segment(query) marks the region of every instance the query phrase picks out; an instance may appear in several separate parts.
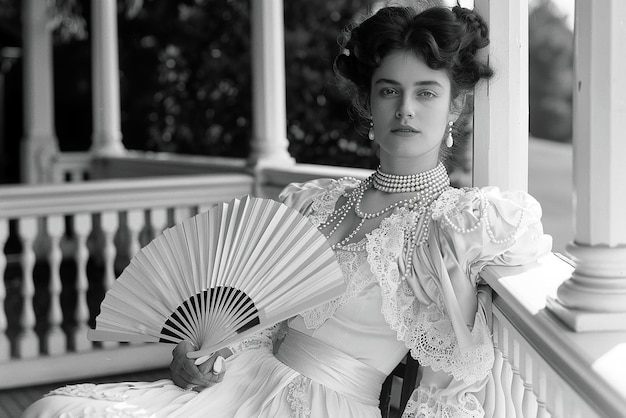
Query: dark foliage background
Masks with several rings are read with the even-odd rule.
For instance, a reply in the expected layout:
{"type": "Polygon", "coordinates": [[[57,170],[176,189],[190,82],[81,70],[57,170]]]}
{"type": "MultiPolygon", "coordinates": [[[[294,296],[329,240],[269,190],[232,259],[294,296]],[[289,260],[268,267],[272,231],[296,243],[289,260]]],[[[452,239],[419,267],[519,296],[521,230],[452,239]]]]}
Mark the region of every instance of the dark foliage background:
{"type": "Polygon", "coordinates": [[[570,142],[572,137],[572,117],[573,107],[572,89],[574,80],[573,67],[573,34],[566,23],[566,17],[561,15],[550,0],[535,0],[529,14],[529,74],[530,132],[532,136],[564,142],[570,142]]]}
{"type": "MultiPolygon", "coordinates": [[[[193,154],[244,157],[248,155],[251,130],[250,0],[118,0],[118,18],[123,145],[130,149],[193,154]]],[[[285,1],[285,44],[288,124],[285,129],[290,145],[290,153],[300,162],[372,168],[375,160],[368,141],[348,117],[348,101],[335,87],[332,65],[341,31],[370,0],[308,0],[304,1],[285,1]]],[[[530,12],[530,133],[535,136],[562,141],[571,140],[572,34],[549,0],[536,0],[530,12]]],[[[56,128],[61,151],[89,150],[91,139],[91,72],[89,32],[90,0],[53,0],[56,7],[54,60],[56,128]]],[[[21,97],[21,59],[3,73],[5,82],[4,126],[0,143],[2,182],[15,182],[22,130],[21,97]]],[[[19,0],[0,0],[0,47],[21,46],[19,0]]],[[[459,151],[453,164],[467,171],[470,158],[466,150],[459,151]]]]}

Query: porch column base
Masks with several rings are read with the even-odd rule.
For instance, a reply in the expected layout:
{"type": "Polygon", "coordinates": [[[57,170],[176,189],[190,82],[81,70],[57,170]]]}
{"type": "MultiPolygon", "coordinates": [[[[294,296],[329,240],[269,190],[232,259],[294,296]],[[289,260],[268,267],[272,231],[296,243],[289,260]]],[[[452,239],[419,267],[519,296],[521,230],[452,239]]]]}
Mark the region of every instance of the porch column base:
{"type": "Polygon", "coordinates": [[[53,182],[54,159],[59,153],[56,136],[51,133],[49,134],[42,134],[36,135],[32,134],[24,138],[20,149],[21,161],[21,177],[23,182],[29,184],[44,183],[53,182]]]}
{"type": "Polygon", "coordinates": [[[566,251],[571,257],[576,267],[571,278],[562,283],[557,290],[556,298],[548,297],[546,307],[564,322],[573,330],[578,332],[595,331],[626,331],[626,246],[589,246],[573,243],[567,246],[566,251]]]}
{"type": "Polygon", "coordinates": [[[120,132],[117,136],[101,135],[94,135],[92,146],[90,150],[91,154],[95,156],[110,156],[112,157],[125,155],[127,151],[123,145],[121,141],[121,134],[120,132]]]}
{"type": "Polygon", "coordinates": [[[547,299],[546,308],[554,314],[570,328],[576,332],[605,331],[626,331],[626,313],[614,313],[592,312],[586,311],[565,306],[556,299],[549,297],[547,299]]]}

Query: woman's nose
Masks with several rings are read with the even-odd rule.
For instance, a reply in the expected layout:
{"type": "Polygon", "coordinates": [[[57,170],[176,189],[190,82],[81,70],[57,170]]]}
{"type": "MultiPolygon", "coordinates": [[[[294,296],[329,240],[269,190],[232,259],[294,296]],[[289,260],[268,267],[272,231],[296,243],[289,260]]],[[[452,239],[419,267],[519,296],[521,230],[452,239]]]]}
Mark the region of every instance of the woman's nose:
{"type": "Polygon", "coordinates": [[[405,118],[409,118],[409,119],[414,117],[414,112],[409,110],[405,110],[399,109],[396,113],[396,117],[400,119],[405,118]]]}
{"type": "Polygon", "coordinates": [[[410,105],[411,104],[406,102],[408,101],[403,100],[400,105],[396,112],[396,117],[399,119],[405,118],[409,118],[409,119],[414,117],[414,111],[410,105]]]}

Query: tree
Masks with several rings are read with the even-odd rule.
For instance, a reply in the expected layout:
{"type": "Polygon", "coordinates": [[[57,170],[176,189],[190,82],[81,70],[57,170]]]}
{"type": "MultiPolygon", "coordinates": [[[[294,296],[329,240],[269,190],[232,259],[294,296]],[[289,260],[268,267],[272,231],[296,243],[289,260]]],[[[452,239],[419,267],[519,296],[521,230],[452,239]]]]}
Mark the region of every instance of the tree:
{"type": "Polygon", "coordinates": [[[530,132],[533,136],[565,142],[571,141],[572,135],[572,90],[574,77],[573,70],[573,34],[566,24],[564,16],[560,15],[551,0],[535,0],[530,11],[529,20],[529,79],[530,89],[529,93],[530,109],[530,132]]]}

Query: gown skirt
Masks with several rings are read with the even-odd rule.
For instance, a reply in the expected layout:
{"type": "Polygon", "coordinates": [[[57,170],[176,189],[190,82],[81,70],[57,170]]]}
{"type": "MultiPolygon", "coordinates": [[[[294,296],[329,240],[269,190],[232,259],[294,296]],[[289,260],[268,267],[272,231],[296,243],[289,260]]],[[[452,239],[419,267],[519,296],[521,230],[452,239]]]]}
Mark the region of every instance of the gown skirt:
{"type": "Polygon", "coordinates": [[[222,382],[198,392],[183,390],[167,379],[151,382],[130,382],[95,385],[91,384],[73,385],[58,389],[35,403],[25,411],[23,418],[133,417],[138,418],[152,417],[185,418],[191,417],[236,418],[264,417],[268,418],[305,417],[317,418],[328,417],[359,418],[380,417],[379,398],[382,383],[386,377],[384,373],[318,340],[291,328],[275,355],[262,349],[251,349],[236,353],[226,360],[226,371],[222,382]]]}

